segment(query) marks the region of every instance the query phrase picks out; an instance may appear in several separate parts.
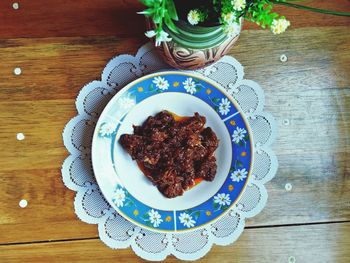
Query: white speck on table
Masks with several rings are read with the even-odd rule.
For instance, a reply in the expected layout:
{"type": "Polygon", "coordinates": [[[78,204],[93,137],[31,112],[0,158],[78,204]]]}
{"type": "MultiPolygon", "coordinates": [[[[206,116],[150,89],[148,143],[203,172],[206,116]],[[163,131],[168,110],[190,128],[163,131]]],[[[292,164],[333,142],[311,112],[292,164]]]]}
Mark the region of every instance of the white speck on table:
{"type": "Polygon", "coordinates": [[[28,201],[24,199],[22,199],[21,201],[20,199],[19,205],[22,209],[23,208],[27,207],[28,203],[28,201]]]}
{"type": "Polygon", "coordinates": [[[25,139],[25,135],[22,133],[17,133],[16,137],[18,138],[16,139],[20,141],[25,139]]]}
{"type": "Polygon", "coordinates": [[[12,7],[14,7],[12,8],[16,10],[19,9],[19,3],[15,2],[16,3],[13,3],[12,7]]]}
{"type": "Polygon", "coordinates": [[[17,67],[14,69],[14,74],[16,75],[20,75],[22,72],[21,68],[17,67]]]}
{"type": "Polygon", "coordinates": [[[288,183],[286,183],[285,186],[285,190],[287,191],[291,191],[292,189],[292,184],[288,183]]]}

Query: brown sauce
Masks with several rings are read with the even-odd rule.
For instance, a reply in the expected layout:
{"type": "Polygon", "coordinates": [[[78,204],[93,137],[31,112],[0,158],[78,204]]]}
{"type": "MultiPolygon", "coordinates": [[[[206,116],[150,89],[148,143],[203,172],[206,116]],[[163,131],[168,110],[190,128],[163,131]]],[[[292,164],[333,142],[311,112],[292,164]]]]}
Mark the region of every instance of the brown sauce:
{"type": "Polygon", "coordinates": [[[180,116],[172,112],[168,111],[173,117],[176,122],[183,122],[189,119],[191,117],[185,116],[180,116]]]}

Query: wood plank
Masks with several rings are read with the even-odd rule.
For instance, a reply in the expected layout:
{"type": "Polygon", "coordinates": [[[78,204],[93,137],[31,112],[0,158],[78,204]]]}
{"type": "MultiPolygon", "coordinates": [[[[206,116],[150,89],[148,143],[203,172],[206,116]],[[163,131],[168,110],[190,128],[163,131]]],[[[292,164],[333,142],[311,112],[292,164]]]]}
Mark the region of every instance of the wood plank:
{"type": "MultiPolygon", "coordinates": [[[[265,90],[267,108],[276,118],[280,134],[274,146],[280,162],[279,172],[274,180],[267,185],[270,197],[267,206],[260,215],[247,221],[247,226],[254,226],[317,222],[342,221],[350,219],[349,201],[350,197],[350,110],[349,99],[350,69],[349,36],[346,28],[335,28],[292,30],[275,42],[262,31],[245,31],[240,42],[231,52],[245,67],[246,76],[259,82],[265,90]],[[283,52],[289,56],[288,63],[281,63],[278,59],[283,52]],[[285,183],[292,183],[294,189],[287,193],[284,188],[285,183]],[[259,48],[259,43],[274,43],[266,46],[263,53],[259,48]],[[285,119],[289,120],[289,126],[283,124],[285,119]]],[[[0,199],[8,201],[0,206],[0,232],[7,232],[7,235],[0,235],[0,243],[55,239],[65,239],[96,236],[96,226],[79,222],[73,211],[73,193],[63,186],[59,168],[67,154],[62,142],[61,133],[68,120],[76,114],[74,99],[82,85],[98,76],[106,62],[114,53],[115,38],[96,37],[85,39],[81,38],[25,39],[6,40],[0,54],[4,66],[0,68],[0,116],[3,124],[0,130],[0,143],[1,147],[0,156],[0,199]],[[23,60],[23,75],[13,77],[11,71],[16,64],[15,56],[23,60]],[[28,208],[19,210],[18,201],[25,197],[29,202],[28,208]],[[49,227],[33,232],[34,221],[36,225],[59,225],[59,228],[49,227]],[[16,141],[16,132],[22,132],[27,136],[24,141],[16,141]],[[85,65],[84,71],[80,65],[85,65]]],[[[139,41],[131,42],[125,39],[117,47],[120,53],[134,51],[139,41]]]]}
{"type": "Polygon", "coordinates": [[[0,243],[13,242],[25,242],[39,240],[54,240],[68,238],[82,238],[87,236],[92,237],[98,236],[96,225],[90,225],[79,220],[74,211],[73,201],[76,193],[65,188],[62,181],[60,169],[58,168],[53,170],[47,170],[43,169],[22,171],[0,172],[1,196],[5,200],[0,207],[0,231],[7,234],[0,235],[0,243]],[[25,208],[20,208],[19,201],[23,199],[27,200],[29,205],[25,208]]]}
{"type": "Polygon", "coordinates": [[[307,28],[287,31],[283,34],[276,36],[271,36],[262,31],[253,31],[243,32],[238,40],[237,45],[233,47],[230,54],[241,62],[245,69],[245,78],[256,80],[264,89],[271,93],[280,92],[294,92],[303,93],[323,89],[341,89],[350,87],[350,50],[349,32],[350,26],[338,28],[331,27],[323,28],[307,28]],[[285,64],[280,61],[280,57],[283,53],[289,58],[285,64]]]}
{"type": "MultiPolygon", "coordinates": [[[[95,79],[99,79],[104,66],[113,56],[126,53],[134,54],[143,43],[143,39],[132,38],[100,37],[78,38],[19,39],[0,40],[0,59],[3,65],[0,69],[0,100],[13,101],[37,99],[74,99],[83,85],[95,79]],[[12,74],[15,67],[21,67],[22,73],[19,77],[12,74]]],[[[306,92],[312,89],[346,88],[350,86],[350,78],[348,72],[350,72],[350,42],[349,27],[314,28],[291,30],[282,35],[276,37],[261,31],[244,31],[236,46],[232,49],[231,54],[239,60],[245,68],[246,78],[257,80],[266,91],[268,96],[276,91],[301,92],[306,92]],[[281,54],[286,54],[289,59],[287,63],[282,63],[278,60],[281,54]],[[262,52],[261,43],[266,43],[262,52]]]]}
{"type": "Polygon", "coordinates": [[[88,37],[82,38],[79,37],[75,38],[58,38],[36,39],[20,39],[0,40],[0,59],[5,66],[0,67],[0,100],[30,100],[34,98],[37,100],[46,99],[60,99],[75,98],[82,86],[95,79],[100,79],[102,71],[108,60],[117,55],[125,53],[129,53],[133,54],[141,45],[145,43],[143,39],[125,38],[121,39],[114,37],[88,37]],[[13,69],[19,67],[23,70],[20,76],[13,75],[13,69]]]}
{"type": "MultiPolygon", "coordinates": [[[[15,11],[12,7],[13,0],[2,0],[0,4],[0,38],[35,37],[89,36],[94,36],[98,35],[123,37],[127,36],[132,37],[139,37],[143,35],[144,27],[144,18],[135,12],[142,10],[143,6],[137,1],[133,0],[102,0],[97,3],[93,0],[68,1],[66,0],[51,0],[49,5],[45,0],[38,0],[34,1],[26,0],[19,1],[19,9],[15,11]]],[[[307,27],[319,27],[335,25],[349,25],[349,18],[333,16],[301,11],[296,9],[283,7],[278,7],[275,9],[292,21],[292,28],[307,27]]],[[[348,0],[336,0],[332,1],[324,0],[309,0],[302,3],[310,6],[340,11],[350,11],[350,6],[348,0]]],[[[245,28],[250,29],[259,27],[251,23],[247,22],[245,28]]]]}
{"type": "MultiPolygon", "coordinates": [[[[7,200],[0,207],[0,232],[7,235],[0,235],[0,243],[25,242],[43,240],[68,239],[86,237],[96,237],[98,227],[81,222],[75,215],[73,205],[74,193],[63,186],[59,168],[55,169],[20,170],[0,172],[1,190],[0,194],[1,200],[7,200]],[[26,199],[29,203],[27,208],[21,209],[17,203],[22,199],[26,199]],[[40,231],[34,231],[38,226],[43,226],[40,231]]],[[[350,220],[349,199],[350,180],[348,175],[349,169],[345,174],[343,168],[349,161],[349,155],[344,159],[339,159],[339,168],[334,168],[331,160],[323,165],[317,166],[323,162],[317,159],[328,160],[326,155],[321,156],[317,155],[305,156],[306,162],[295,164],[287,160],[293,160],[290,155],[282,155],[280,159],[280,172],[274,180],[267,184],[269,199],[267,205],[261,214],[246,221],[246,226],[259,226],[317,222],[343,221],[350,220]],[[285,183],[290,183],[294,186],[292,192],[286,192],[284,188],[285,183]],[[306,168],[314,163],[314,171],[309,173],[306,168]]]]}
{"type": "Polygon", "coordinates": [[[0,118],[7,123],[2,126],[0,133],[0,144],[2,148],[8,150],[1,152],[0,171],[8,171],[34,169],[46,169],[53,168],[57,169],[61,166],[66,154],[66,150],[63,146],[62,137],[62,132],[65,125],[68,120],[76,115],[74,100],[53,100],[49,101],[31,101],[14,103],[8,102],[1,102],[0,111],[1,109],[0,118]],[[22,141],[17,141],[16,134],[20,132],[25,133],[26,139],[22,141]]]}
{"type": "MultiPolygon", "coordinates": [[[[75,115],[74,99],[83,84],[99,77],[106,62],[117,53],[134,53],[145,40],[143,17],[135,14],[142,8],[138,1],[126,0],[122,1],[108,0],[99,1],[87,0],[74,1],[52,0],[20,1],[20,10],[12,10],[13,1],[3,0],[0,4],[0,84],[0,117],[2,124],[0,131],[0,201],[0,229],[0,244],[52,240],[94,238],[98,236],[96,226],[81,222],[74,213],[73,203],[74,193],[63,186],[59,168],[67,154],[62,144],[61,131],[68,120],[75,115]],[[22,210],[17,204],[22,198],[29,201],[28,207],[22,210]],[[16,141],[16,132],[24,132],[27,138],[23,141],[16,141]],[[13,76],[13,69],[18,66],[24,71],[20,76],[13,76]]],[[[267,185],[269,196],[268,204],[262,213],[246,222],[248,227],[342,221],[350,220],[350,86],[350,37],[349,33],[350,19],[298,11],[283,7],[277,9],[293,22],[291,29],[283,35],[277,36],[258,30],[256,26],[246,22],[244,31],[238,44],[231,52],[245,67],[246,77],[255,80],[262,85],[266,93],[267,108],[277,119],[279,135],[274,147],[279,157],[280,167],[277,177],[267,185]],[[281,63],[278,59],[281,54],[288,55],[288,63],[281,63]],[[284,183],[291,183],[294,189],[289,192],[284,191],[284,183]],[[290,125],[284,125],[286,119],[290,125]]],[[[241,262],[285,262],[290,255],[295,256],[298,262],[349,262],[350,223],[320,225],[246,229],[241,239],[232,247],[216,247],[203,261],[214,261],[232,262],[233,256],[241,262]]],[[[0,249],[0,262],[35,261],[96,261],[96,254],[101,256],[101,260],[140,261],[131,250],[112,251],[97,239],[60,242],[49,242],[18,245],[3,245],[0,249]]],[[[350,6],[348,0],[322,1],[305,1],[307,5],[349,12],[350,6]]],[[[171,256],[169,262],[176,261],[171,256]]]]}
{"type": "MultiPolygon", "coordinates": [[[[324,263],[329,262],[346,263],[350,261],[350,223],[345,223],[341,224],[333,224],[287,227],[252,229],[245,229],[239,240],[232,245],[226,246],[214,246],[210,252],[198,262],[259,262],[263,263],[276,262],[288,262],[290,257],[294,257],[296,262],[313,262],[324,263]]],[[[104,245],[101,241],[97,240],[86,240],[46,243],[32,244],[10,245],[2,246],[0,250],[0,257],[3,262],[116,262],[146,262],[137,257],[131,249],[117,250],[113,250],[104,245]]],[[[174,256],[169,256],[165,262],[179,262],[174,256]]]]}
{"type": "Polygon", "coordinates": [[[131,0],[116,1],[114,0],[102,0],[97,3],[93,0],[68,1],[66,0],[51,0],[49,5],[47,1],[39,0],[34,1],[26,0],[19,1],[19,10],[13,10],[12,5],[13,1],[5,0],[0,2],[0,32],[0,38],[27,37],[39,37],[82,36],[101,35],[120,36],[142,36],[144,29],[144,18],[136,13],[143,8],[139,1],[131,0]]]}

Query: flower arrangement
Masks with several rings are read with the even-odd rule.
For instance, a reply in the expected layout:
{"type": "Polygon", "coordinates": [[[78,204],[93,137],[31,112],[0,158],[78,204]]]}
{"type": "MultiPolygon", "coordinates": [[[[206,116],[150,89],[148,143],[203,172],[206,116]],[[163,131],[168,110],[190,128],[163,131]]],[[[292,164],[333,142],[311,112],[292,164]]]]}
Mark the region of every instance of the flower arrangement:
{"type": "Polygon", "coordinates": [[[299,0],[206,0],[139,0],[148,8],[143,11],[138,13],[144,15],[153,21],[156,29],[145,32],[147,37],[156,39],[155,43],[157,47],[163,42],[171,41],[171,38],[164,28],[165,26],[173,32],[178,33],[178,29],[176,23],[179,19],[184,20],[193,26],[200,26],[221,25],[225,34],[229,36],[236,34],[240,27],[240,23],[242,18],[248,21],[254,22],[263,28],[269,28],[273,34],[281,34],[290,26],[290,22],[283,16],[273,11],[274,5],[282,5],[317,12],[336,15],[346,16],[350,16],[350,13],[344,12],[337,12],[314,8],[292,3],[299,0]]]}

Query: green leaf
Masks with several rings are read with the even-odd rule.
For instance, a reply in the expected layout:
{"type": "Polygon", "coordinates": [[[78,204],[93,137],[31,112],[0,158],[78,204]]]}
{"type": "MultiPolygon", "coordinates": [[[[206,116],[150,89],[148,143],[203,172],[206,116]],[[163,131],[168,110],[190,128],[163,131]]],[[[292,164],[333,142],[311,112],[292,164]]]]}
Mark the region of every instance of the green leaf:
{"type": "Polygon", "coordinates": [[[214,202],[213,206],[216,210],[219,206],[219,204],[214,202]]]}
{"type": "Polygon", "coordinates": [[[197,92],[201,91],[202,87],[201,86],[197,86],[195,87],[197,92]]]}
{"type": "Polygon", "coordinates": [[[194,216],[197,221],[200,215],[200,211],[196,211],[194,215],[194,216]]]}
{"type": "Polygon", "coordinates": [[[169,15],[167,11],[165,14],[165,23],[171,31],[176,32],[174,33],[179,33],[179,32],[172,20],[169,15]]]}
{"type": "Polygon", "coordinates": [[[243,146],[243,142],[241,141],[240,140],[237,144],[240,146],[243,146]]]}
{"type": "Polygon", "coordinates": [[[146,218],[148,220],[149,219],[149,215],[147,211],[145,214],[144,213],[142,217],[145,221],[146,218]]]}
{"type": "Polygon", "coordinates": [[[129,200],[124,204],[126,207],[134,205],[132,204],[134,203],[130,200],[129,200]]]}
{"type": "Polygon", "coordinates": [[[153,17],[153,21],[155,24],[159,24],[162,20],[162,16],[158,13],[160,12],[158,12],[154,14],[153,17]]]}
{"type": "Polygon", "coordinates": [[[246,135],[245,136],[243,139],[246,141],[248,141],[249,137],[250,136],[246,135]]]}
{"type": "Polygon", "coordinates": [[[154,85],[152,84],[150,84],[149,89],[149,91],[154,91],[155,89],[154,85]]]}
{"type": "Polygon", "coordinates": [[[230,172],[234,172],[235,170],[232,166],[230,169],[230,172]]]}
{"type": "Polygon", "coordinates": [[[141,3],[148,7],[152,7],[154,5],[154,1],[156,0],[140,0],[141,3]]]}
{"type": "Polygon", "coordinates": [[[215,111],[219,111],[219,107],[215,105],[214,107],[215,111]]]}
{"type": "Polygon", "coordinates": [[[218,98],[213,98],[211,99],[213,103],[217,103],[221,100],[218,98]]]}
{"type": "Polygon", "coordinates": [[[243,167],[244,165],[241,161],[237,159],[236,162],[236,163],[239,167],[243,167]]]}
{"type": "Polygon", "coordinates": [[[166,5],[167,10],[170,16],[170,18],[176,21],[178,21],[178,17],[175,5],[173,1],[174,0],[167,0],[166,5]]]}

